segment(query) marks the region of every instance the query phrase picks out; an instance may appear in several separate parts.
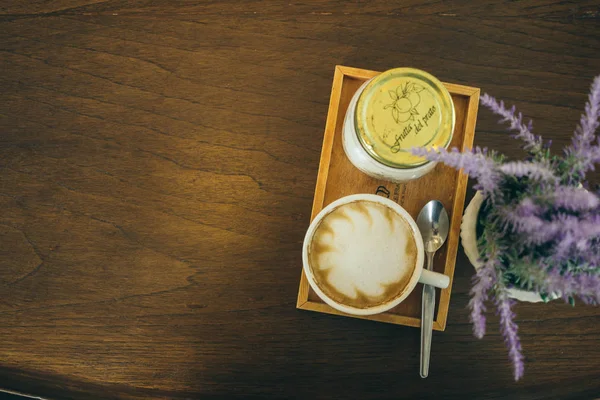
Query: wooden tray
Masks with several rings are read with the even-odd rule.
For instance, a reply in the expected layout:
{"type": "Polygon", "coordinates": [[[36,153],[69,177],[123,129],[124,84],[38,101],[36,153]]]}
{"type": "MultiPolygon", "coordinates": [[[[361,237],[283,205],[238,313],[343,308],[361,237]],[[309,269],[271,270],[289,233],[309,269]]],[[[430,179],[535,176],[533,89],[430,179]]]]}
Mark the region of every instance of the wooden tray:
{"type": "MultiPolygon", "coordinates": [[[[323,207],[340,198],[351,194],[362,193],[375,193],[392,199],[401,205],[416,219],[421,208],[431,199],[437,199],[441,201],[450,215],[450,232],[447,242],[436,254],[434,260],[434,270],[450,276],[450,286],[436,295],[436,311],[433,329],[443,331],[446,326],[456,255],[458,247],[460,226],[468,177],[463,173],[440,164],[430,173],[424,177],[407,183],[396,184],[369,177],[354,167],[347,158],[343,150],[341,137],[343,120],[351,98],[355,92],[363,82],[379,74],[379,72],[340,66],[336,66],[333,83],[313,204],[311,221],[323,207]]],[[[421,302],[422,284],[418,285],[408,298],[399,305],[386,313],[370,316],[359,317],[342,313],[325,304],[310,287],[302,271],[297,303],[297,308],[301,309],[416,327],[420,327],[421,302]]],[[[471,148],[474,136],[480,89],[461,85],[444,83],[452,96],[456,113],[456,123],[450,147],[457,147],[461,149],[471,148]]]]}

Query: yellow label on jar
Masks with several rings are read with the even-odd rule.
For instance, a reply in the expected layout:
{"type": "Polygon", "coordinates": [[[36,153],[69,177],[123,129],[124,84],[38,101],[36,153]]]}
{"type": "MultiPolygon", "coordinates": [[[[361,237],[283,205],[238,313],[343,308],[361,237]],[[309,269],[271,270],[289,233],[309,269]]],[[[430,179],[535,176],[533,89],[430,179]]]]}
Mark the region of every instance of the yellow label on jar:
{"type": "Polygon", "coordinates": [[[404,168],[414,167],[427,162],[423,158],[412,155],[409,150],[414,147],[447,147],[450,141],[454,125],[454,108],[450,95],[441,82],[426,72],[410,68],[399,68],[387,71],[376,77],[366,86],[357,103],[356,116],[356,129],[360,142],[370,155],[380,162],[393,167],[404,168]]]}

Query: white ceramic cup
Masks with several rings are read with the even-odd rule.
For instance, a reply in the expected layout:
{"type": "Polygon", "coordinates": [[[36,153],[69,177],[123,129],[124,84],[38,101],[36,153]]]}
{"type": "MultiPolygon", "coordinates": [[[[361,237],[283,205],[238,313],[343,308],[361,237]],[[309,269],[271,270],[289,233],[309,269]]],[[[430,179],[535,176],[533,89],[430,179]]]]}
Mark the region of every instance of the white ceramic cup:
{"type": "Polygon", "coordinates": [[[409,296],[419,282],[443,289],[449,287],[449,276],[424,269],[424,247],[422,237],[415,221],[406,210],[392,200],[374,194],[357,194],[341,198],[331,203],[318,213],[310,225],[305,236],[303,247],[303,268],[308,281],[312,288],[325,303],[339,311],[349,314],[358,315],[371,315],[385,312],[396,306],[409,296]],[[389,301],[369,308],[358,308],[343,304],[337,302],[325,294],[323,290],[319,287],[309,263],[309,250],[315,231],[323,219],[334,210],[342,205],[362,200],[377,203],[390,208],[404,219],[409,226],[417,247],[417,258],[408,282],[400,295],[395,297],[389,301]]]}

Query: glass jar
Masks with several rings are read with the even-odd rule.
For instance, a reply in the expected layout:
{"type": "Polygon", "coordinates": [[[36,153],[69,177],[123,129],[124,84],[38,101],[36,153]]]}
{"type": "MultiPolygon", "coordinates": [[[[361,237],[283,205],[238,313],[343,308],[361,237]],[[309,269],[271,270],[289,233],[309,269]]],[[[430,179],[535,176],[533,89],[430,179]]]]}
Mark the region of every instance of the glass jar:
{"type": "Polygon", "coordinates": [[[345,117],[343,127],[343,145],[345,153],[353,165],[366,174],[376,178],[396,182],[402,182],[418,178],[433,170],[436,164],[411,153],[410,149],[414,147],[447,148],[451,141],[455,123],[455,113],[452,99],[448,91],[440,81],[429,73],[413,68],[396,68],[382,73],[363,84],[352,98],[345,117]]]}

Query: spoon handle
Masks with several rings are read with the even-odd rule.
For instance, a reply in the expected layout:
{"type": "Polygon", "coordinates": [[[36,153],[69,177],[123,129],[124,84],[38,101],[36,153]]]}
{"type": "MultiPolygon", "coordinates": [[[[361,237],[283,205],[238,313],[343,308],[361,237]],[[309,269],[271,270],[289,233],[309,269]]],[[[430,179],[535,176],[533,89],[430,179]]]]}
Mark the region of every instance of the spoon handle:
{"type": "MultiPolygon", "coordinates": [[[[424,378],[428,377],[431,346],[432,330],[435,302],[435,287],[428,285],[424,285],[422,296],[422,308],[421,331],[421,346],[420,369],[420,376],[424,378]]],[[[427,252],[427,269],[432,271],[433,257],[434,253],[430,252],[427,252]]]]}

